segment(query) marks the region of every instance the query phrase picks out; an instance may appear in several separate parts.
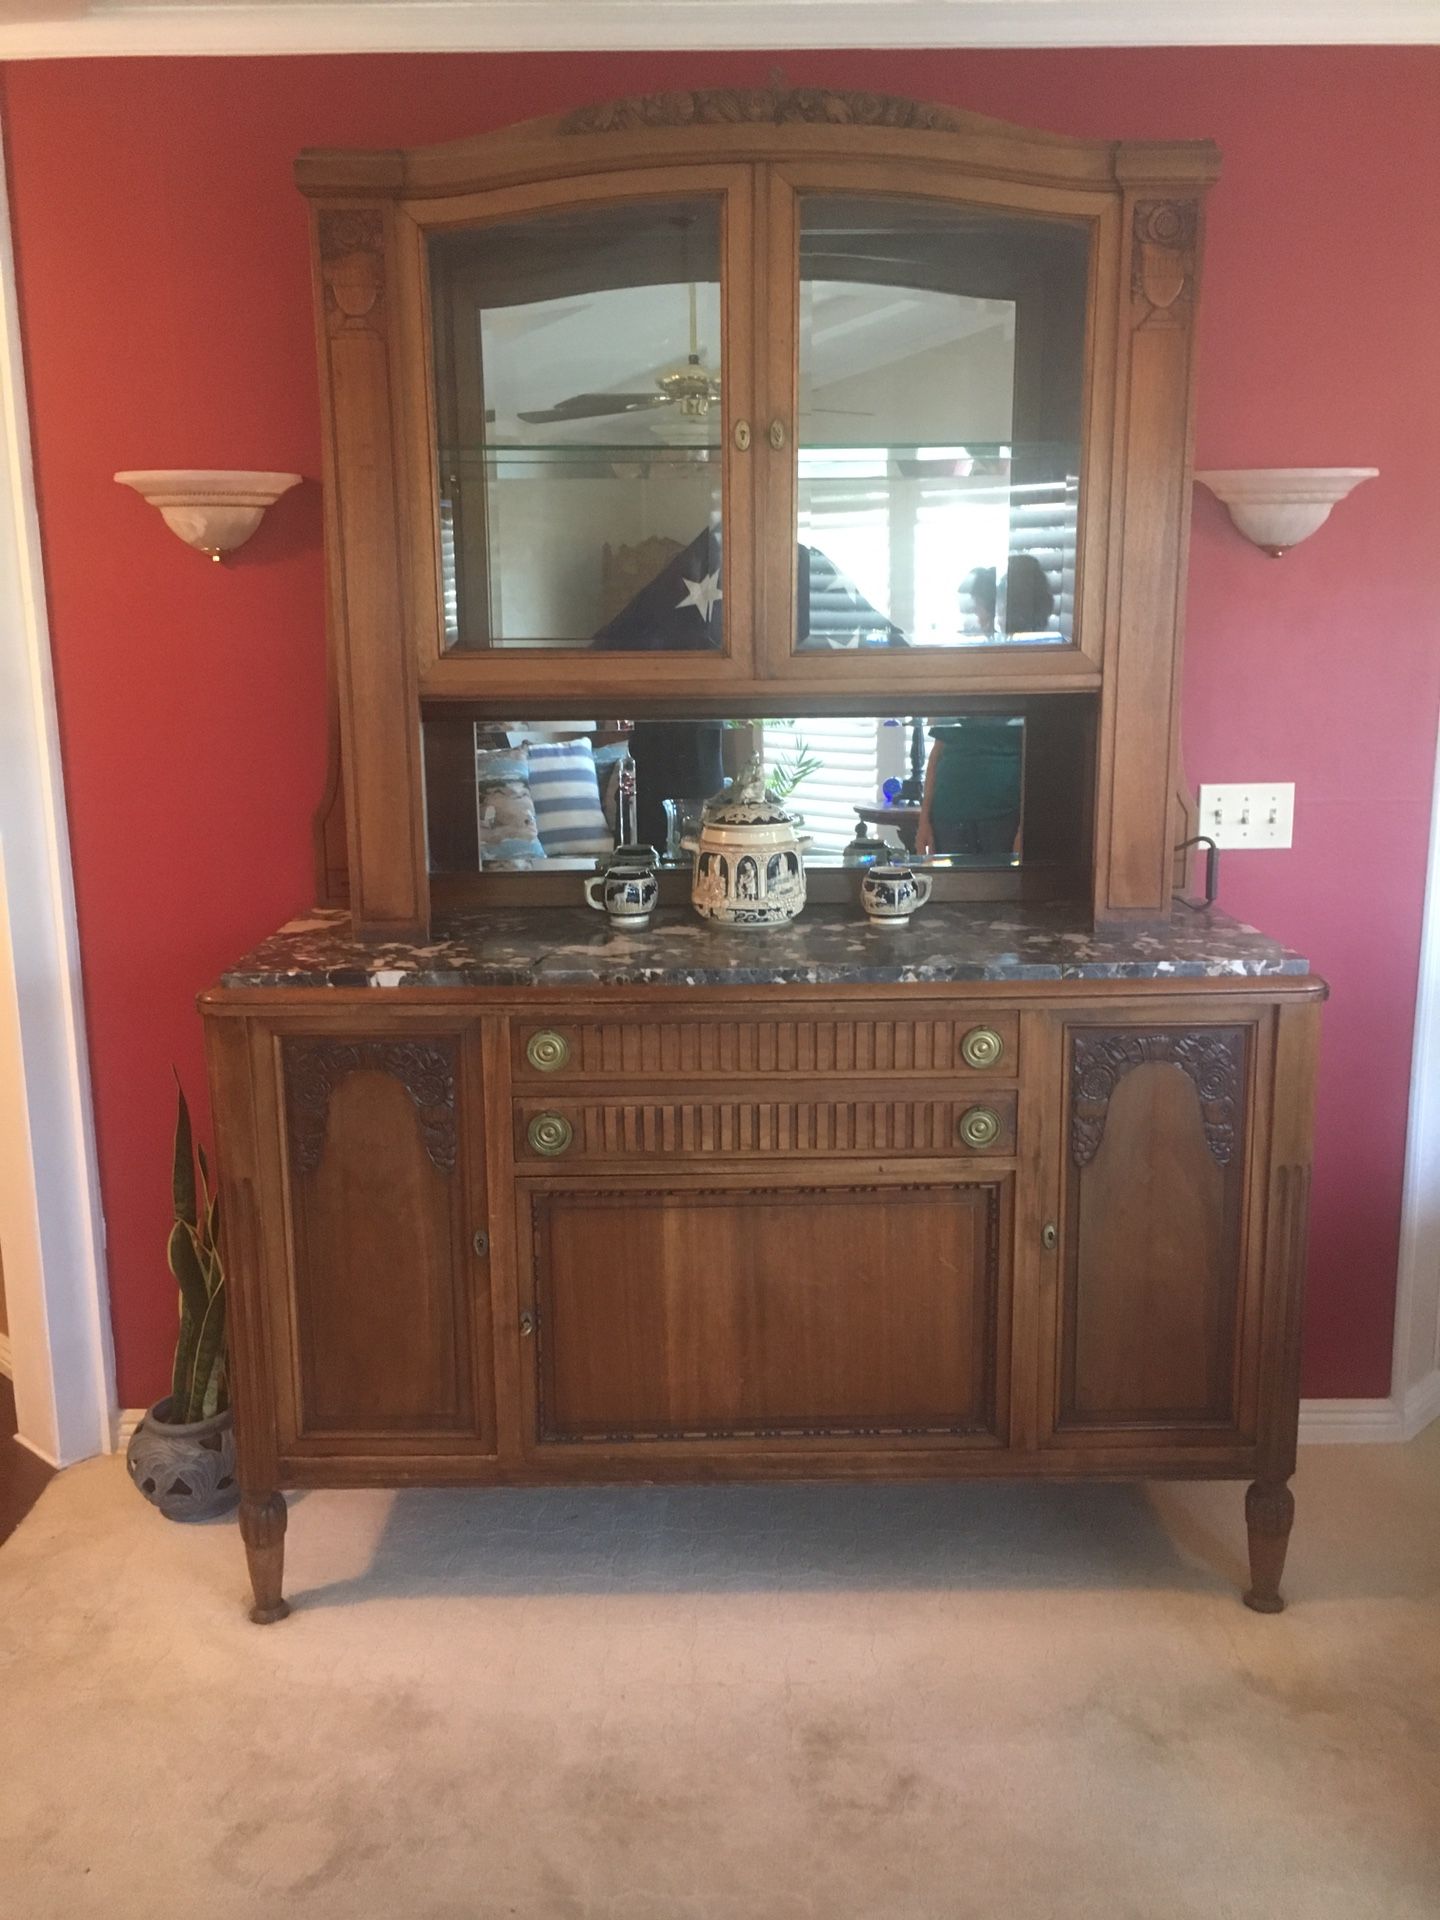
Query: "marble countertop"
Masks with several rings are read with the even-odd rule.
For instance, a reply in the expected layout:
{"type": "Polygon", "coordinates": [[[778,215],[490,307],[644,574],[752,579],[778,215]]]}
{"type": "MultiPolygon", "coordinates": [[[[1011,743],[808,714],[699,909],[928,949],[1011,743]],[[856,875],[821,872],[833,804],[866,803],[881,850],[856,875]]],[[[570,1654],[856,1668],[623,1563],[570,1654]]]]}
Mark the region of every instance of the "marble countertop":
{"type": "Polygon", "coordinates": [[[234,989],[371,987],[700,986],[812,985],[982,981],[1121,980],[1305,975],[1307,960],[1242,923],[1218,913],[1180,908],[1167,931],[1099,938],[1072,905],[930,904],[904,929],[871,926],[854,908],[812,906],[786,928],[739,932],[716,929],[682,908],[660,910],[647,930],[619,932],[585,908],[491,910],[447,917],[427,943],[357,943],[344,911],[318,910],[291,922],[223,974],[220,985],[234,989]]]}

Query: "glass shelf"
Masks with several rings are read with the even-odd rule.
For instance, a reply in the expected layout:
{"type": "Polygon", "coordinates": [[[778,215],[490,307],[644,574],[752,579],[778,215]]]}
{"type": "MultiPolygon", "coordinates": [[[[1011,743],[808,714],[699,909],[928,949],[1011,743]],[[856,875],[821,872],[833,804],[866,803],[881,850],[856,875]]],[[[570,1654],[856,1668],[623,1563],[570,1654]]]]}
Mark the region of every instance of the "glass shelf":
{"type": "MultiPolygon", "coordinates": [[[[1078,446],[1072,442],[1035,441],[938,446],[932,443],[864,442],[854,439],[823,441],[803,436],[797,452],[801,460],[813,454],[859,459],[887,456],[955,467],[967,462],[1008,463],[1020,456],[1031,458],[1049,457],[1073,470],[1078,463],[1078,446]]],[[[641,441],[529,442],[493,440],[438,448],[441,463],[454,459],[484,461],[499,455],[554,459],[608,457],[672,457],[677,454],[706,456],[723,451],[722,442],[718,441],[641,441]]]]}
{"type": "Polygon", "coordinates": [[[482,462],[501,456],[508,459],[529,458],[547,462],[599,458],[632,460],[643,457],[672,459],[677,455],[707,457],[722,450],[719,442],[569,442],[552,444],[490,441],[479,445],[438,449],[441,464],[454,460],[471,460],[482,462]]]}

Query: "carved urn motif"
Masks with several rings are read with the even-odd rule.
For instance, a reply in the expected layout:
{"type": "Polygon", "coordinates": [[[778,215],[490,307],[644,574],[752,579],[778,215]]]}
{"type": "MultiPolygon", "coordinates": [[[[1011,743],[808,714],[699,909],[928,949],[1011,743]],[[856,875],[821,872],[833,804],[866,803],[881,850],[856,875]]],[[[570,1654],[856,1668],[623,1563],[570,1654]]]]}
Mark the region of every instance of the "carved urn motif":
{"type": "Polygon", "coordinates": [[[698,840],[686,838],[681,845],[693,854],[692,903],[700,917],[729,928],[764,928],[786,924],[802,911],[807,896],[800,837],[791,815],[766,793],[763,766],[756,758],[731,786],[706,804],[698,840]]]}

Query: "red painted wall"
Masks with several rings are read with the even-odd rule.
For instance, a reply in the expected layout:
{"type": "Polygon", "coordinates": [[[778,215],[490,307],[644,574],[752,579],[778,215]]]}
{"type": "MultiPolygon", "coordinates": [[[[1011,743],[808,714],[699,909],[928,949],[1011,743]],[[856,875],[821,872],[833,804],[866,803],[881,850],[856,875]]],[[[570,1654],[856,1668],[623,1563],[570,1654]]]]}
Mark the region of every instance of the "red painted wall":
{"type": "MultiPolygon", "coordinates": [[[[318,488],[284,500],[232,569],[187,556],[111,473],[130,466],[319,467],[305,212],[289,176],[302,145],[386,146],[438,141],[638,88],[765,80],[775,56],[656,54],[75,62],[13,65],[3,72],[15,226],[78,900],[122,1402],[139,1405],[164,1390],[175,1306],[164,1261],[173,1061],[197,1098],[203,1073],[193,995],[248,944],[308,901],[309,822],[323,773],[324,683],[318,488]]],[[[1224,905],[1303,948],[1332,982],[1322,1077],[1305,1386],[1312,1395],[1387,1392],[1411,1032],[1440,673],[1435,562],[1440,521],[1440,381],[1434,344],[1440,300],[1440,54],[1430,49],[793,54],[790,78],[930,97],[1043,128],[1103,137],[1215,137],[1226,168],[1213,199],[1201,324],[1198,465],[1374,464],[1382,469],[1307,547],[1277,564],[1240,541],[1208,496],[1195,514],[1185,701],[1191,779],[1292,778],[1299,784],[1294,851],[1226,858],[1224,905]]]]}

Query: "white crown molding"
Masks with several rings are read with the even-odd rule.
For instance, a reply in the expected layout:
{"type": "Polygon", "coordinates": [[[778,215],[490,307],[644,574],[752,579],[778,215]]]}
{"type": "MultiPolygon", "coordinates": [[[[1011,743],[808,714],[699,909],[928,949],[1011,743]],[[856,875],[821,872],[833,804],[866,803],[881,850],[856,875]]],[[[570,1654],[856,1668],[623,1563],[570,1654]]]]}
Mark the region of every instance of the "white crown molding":
{"type": "Polygon", "coordinates": [[[566,6],[551,0],[197,0],[0,0],[0,60],[91,57],[535,50],[665,50],[865,48],[1440,44],[1440,8],[1428,0],[1274,0],[1263,9],[1250,0],[1212,0],[1202,8],[1187,0],[586,0],[566,6]]]}

